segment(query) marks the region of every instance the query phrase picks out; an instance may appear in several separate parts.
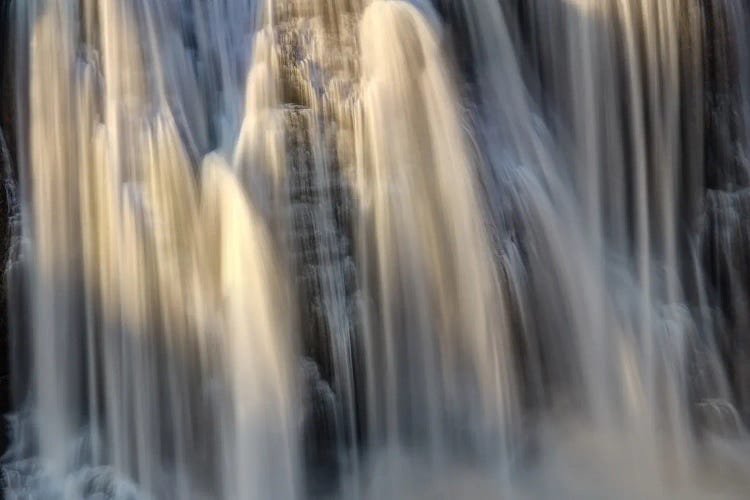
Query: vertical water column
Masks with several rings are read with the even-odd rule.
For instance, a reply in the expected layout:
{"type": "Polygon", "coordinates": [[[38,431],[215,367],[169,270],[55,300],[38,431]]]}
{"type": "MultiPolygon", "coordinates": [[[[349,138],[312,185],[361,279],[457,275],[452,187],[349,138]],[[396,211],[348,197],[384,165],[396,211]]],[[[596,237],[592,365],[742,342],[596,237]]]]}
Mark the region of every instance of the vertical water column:
{"type": "MultiPolygon", "coordinates": [[[[187,498],[209,495],[225,498],[296,498],[299,468],[291,324],[295,309],[286,290],[287,277],[277,265],[263,210],[268,207],[252,188],[247,193],[220,153],[201,161],[212,135],[231,130],[232,117],[223,129],[213,114],[224,113],[200,80],[198,66],[193,66],[181,31],[171,16],[180,3],[123,2],[39,2],[18,5],[19,37],[19,46],[29,48],[28,69],[20,62],[19,110],[29,125],[27,141],[21,141],[24,236],[30,240],[29,307],[34,321],[27,333],[32,339],[32,397],[30,404],[32,447],[18,447],[15,466],[29,475],[13,485],[20,492],[76,498],[101,492],[187,498]],[[39,468],[24,469],[26,458],[39,468]]],[[[246,154],[256,171],[266,168],[270,154],[263,150],[246,154]]],[[[220,86],[231,97],[229,76],[220,86]]],[[[235,141],[216,139],[218,145],[235,141]]]]}
{"type": "Polygon", "coordinates": [[[56,477],[60,477],[69,471],[72,464],[70,446],[80,422],[84,396],[80,393],[81,368],[86,361],[75,348],[83,343],[81,338],[80,297],[77,293],[77,279],[80,274],[80,265],[74,257],[81,251],[75,219],[78,205],[75,169],[78,162],[75,133],[77,129],[75,103],[76,82],[74,69],[77,8],[65,3],[51,4],[36,17],[43,7],[36,2],[26,8],[36,22],[30,40],[32,44],[29,68],[29,110],[29,163],[40,166],[28,170],[29,191],[35,205],[36,215],[31,223],[33,239],[33,266],[30,291],[35,310],[32,326],[34,333],[32,348],[34,373],[32,389],[37,420],[40,455],[48,460],[56,477]]]}
{"type": "Polygon", "coordinates": [[[541,386],[536,415],[587,422],[610,436],[635,436],[622,452],[657,462],[667,452],[682,466],[695,457],[692,420],[696,403],[709,395],[721,399],[728,395],[713,341],[719,326],[707,312],[706,296],[694,290],[705,283],[695,252],[703,186],[703,40],[702,7],[694,2],[505,2],[464,1],[449,11],[458,25],[466,24],[473,72],[471,94],[478,108],[477,133],[485,161],[480,169],[496,223],[510,236],[500,241],[514,299],[523,320],[516,336],[525,352],[520,364],[525,395],[541,386]],[[705,373],[699,380],[686,377],[691,371],[705,373]]]}
{"type": "Polygon", "coordinates": [[[432,462],[440,462],[463,446],[507,460],[515,415],[516,387],[505,299],[495,264],[481,204],[477,192],[477,174],[457,104],[458,100],[428,7],[420,9],[408,3],[376,1],[367,6],[360,23],[362,109],[356,126],[357,154],[358,250],[359,282],[370,298],[364,307],[363,346],[366,366],[367,430],[371,446],[407,450],[418,443],[432,462]]]}

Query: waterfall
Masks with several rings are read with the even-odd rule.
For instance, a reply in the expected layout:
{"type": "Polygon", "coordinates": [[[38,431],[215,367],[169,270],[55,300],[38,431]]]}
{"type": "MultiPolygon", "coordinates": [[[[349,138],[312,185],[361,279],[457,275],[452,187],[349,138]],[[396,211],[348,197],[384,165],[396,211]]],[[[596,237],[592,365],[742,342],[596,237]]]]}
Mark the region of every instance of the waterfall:
{"type": "Polygon", "coordinates": [[[737,0],[11,0],[14,153],[1,152],[18,186],[7,272],[14,406],[8,420],[12,440],[0,463],[7,498],[302,499],[473,498],[744,498],[750,489],[750,343],[749,339],[750,203],[750,9],[737,0]]]}

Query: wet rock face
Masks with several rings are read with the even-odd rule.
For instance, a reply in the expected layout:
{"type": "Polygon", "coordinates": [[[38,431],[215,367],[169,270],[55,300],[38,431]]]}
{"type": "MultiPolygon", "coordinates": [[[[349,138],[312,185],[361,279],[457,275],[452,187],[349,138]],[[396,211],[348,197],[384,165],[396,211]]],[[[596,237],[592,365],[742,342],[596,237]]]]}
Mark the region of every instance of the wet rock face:
{"type": "Polygon", "coordinates": [[[280,4],[274,29],[278,44],[286,144],[286,191],[290,204],[287,244],[294,276],[294,287],[298,304],[305,390],[302,444],[306,467],[305,481],[307,490],[314,495],[323,494],[335,485],[342,468],[340,449],[344,443],[353,439],[357,430],[340,420],[341,407],[350,403],[344,399],[341,381],[335,377],[343,372],[340,363],[353,361],[347,356],[342,356],[341,350],[349,350],[353,341],[354,299],[357,287],[354,259],[353,228],[351,224],[352,199],[347,180],[348,172],[353,168],[346,138],[352,134],[351,106],[355,98],[357,74],[356,6],[352,3],[332,9],[325,1],[307,2],[292,1],[280,4]]]}
{"type": "Polygon", "coordinates": [[[740,418],[746,423],[750,422],[750,345],[748,306],[750,302],[750,158],[750,137],[745,109],[748,105],[745,86],[747,75],[742,72],[748,49],[732,41],[744,39],[740,30],[744,21],[734,9],[732,2],[709,2],[704,6],[705,30],[704,34],[705,46],[703,61],[705,94],[704,109],[705,152],[704,163],[704,180],[706,189],[702,199],[700,232],[701,254],[713,298],[712,303],[721,319],[717,340],[740,418]]]}
{"type": "MultiPolygon", "coordinates": [[[[3,263],[6,262],[10,246],[10,222],[12,209],[13,179],[14,173],[13,164],[15,137],[13,122],[14,105],[12,79],[12,53],[10,14],[10,2],[3,0],[0,4],[0,174],[2,178],[0,193],[0,257],[3,263]]],[[[11,365],[10,358],[11,350],[7,320],[8,296],[3,272],[2,286],[0,286],[0,415],[7,414],[11,409],[11,365]]],[[[6,419],[2,418],[0,425],[0,456],[4,452],[8,444],[6,427],[6,419]]],[[[5,264],[0,268],[5,270],[5,264]]]]}

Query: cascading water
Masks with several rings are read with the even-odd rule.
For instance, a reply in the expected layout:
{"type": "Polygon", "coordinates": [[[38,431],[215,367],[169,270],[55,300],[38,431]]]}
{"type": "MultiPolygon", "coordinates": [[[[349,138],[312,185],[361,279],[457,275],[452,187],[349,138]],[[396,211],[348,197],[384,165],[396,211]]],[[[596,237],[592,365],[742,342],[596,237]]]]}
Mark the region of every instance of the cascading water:
{"type": "Polygon", "coordinates": [[[750,490],[750,395],[748,192],[750,184],[750,9],[738,0],[17,0],[12,3],[15,95],[14,146],[20,215],[8,269],[15,404],[11,444],[1,463],[8,498],[365,498],[744,498],[750,490]]]}

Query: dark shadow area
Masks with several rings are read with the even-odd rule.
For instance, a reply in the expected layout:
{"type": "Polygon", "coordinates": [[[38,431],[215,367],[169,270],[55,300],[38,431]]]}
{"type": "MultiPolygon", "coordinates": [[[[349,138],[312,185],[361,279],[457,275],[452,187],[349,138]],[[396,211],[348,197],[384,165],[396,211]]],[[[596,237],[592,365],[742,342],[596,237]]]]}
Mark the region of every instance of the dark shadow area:
{"type": "MultiPolygon", "coordinates": [[[[10,197],[6,188],[10,179],[5,178],[14,175],[13,162],[14,137],[13,124],[14,104],[12,84],[12,54],[10,12],[10,0],[0,0],[0,173],[3,177],[0,192],[0,255],[2,259],[2,286],[0,286],[0,415],[5,415],[11,410],[11,391],[8,326],[7,317],[7,288],[5,284],[5,267],[10,241],[10,197]]],[[[8,441],[7,423],[4,417],[0,421],[0,456],[7,449],[8,441]]]]}

